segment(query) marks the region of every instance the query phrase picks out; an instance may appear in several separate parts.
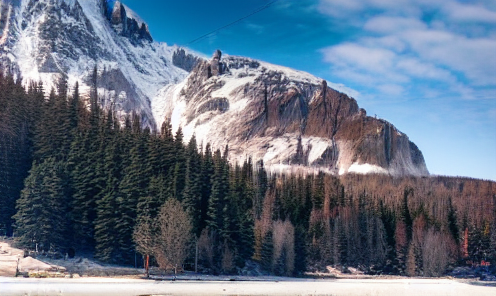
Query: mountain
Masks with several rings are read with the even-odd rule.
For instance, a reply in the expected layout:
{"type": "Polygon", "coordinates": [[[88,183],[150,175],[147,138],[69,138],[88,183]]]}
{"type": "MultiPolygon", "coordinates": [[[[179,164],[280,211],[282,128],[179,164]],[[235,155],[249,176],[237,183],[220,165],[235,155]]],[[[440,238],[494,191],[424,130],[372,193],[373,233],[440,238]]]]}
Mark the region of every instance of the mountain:
{"type": "Polygon", "coordinates": [[[327,82],[306,73],[243,57],[225,56],[218,50],[211,59],[206,59],[185,48],[154,42],[146,24],[130,9],[119,1],[99,0],[0,0],[0,63],[22,76],[24,80],[43,81],[47,92],[54,86],[53,82],[61,75],[67,75],[69,86],[80,81],[82,93],[89,92],[90,78],[96,64],[98,72],[98,90],[103,108],[115,108],[120,115],[135,112],[141,115],[143,125],[157,130],[166,119],[170,119],[174,130],[182,127],[186,141],[194,134],[203,145],[210,141],[214,149],[229,147],[229,159],[235,162],[251,157],[254,161],[263,160],[265,167],[273,171],[325,171],[335,174],[358,173],[379,173],[397,176],[408,175],[422,176],[428,173],[421,151],[407,137],[387,121],[367,116],[354,99],[329,87],[327,82]]]}
{"type": "Polygon", "coordinates": [[[144,125],[156,128],[153,111],[155,94],[163,87],[183,80],[188,72],[172,65],[172,57],[177,48],[154,42],[145,23],[130,9],[118,1],[92,0],[1,0],[0,43],[0,60],[4,67],[8,67],[21,74],[25,81],[43,81],[46,91],[50,90],[62,72],[67,75],[69,85],[74,86],[76,81],[80,81],[82,93],[89,92],[90,78],[95,66],[99,69],[98,89],[102,106],[107,107],[113,104],[117,110],[123,113],[134,111],[140,114],[144,125]]]}

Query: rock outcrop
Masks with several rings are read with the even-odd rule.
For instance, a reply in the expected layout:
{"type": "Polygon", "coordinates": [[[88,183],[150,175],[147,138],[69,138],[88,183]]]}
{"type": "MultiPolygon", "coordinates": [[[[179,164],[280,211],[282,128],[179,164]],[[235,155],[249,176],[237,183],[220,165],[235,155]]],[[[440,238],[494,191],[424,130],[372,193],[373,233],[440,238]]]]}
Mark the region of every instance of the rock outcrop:
{"type": "Polygon", "coordinates": [[[133,18],[128,17],[126,9],[124,5],[120,1],[116,1],[114,5],[113,10],[110,16],[110,21],[115,31],[122,36],[129,38],[133,44],[139,44],[144,41],[149,42],[153,42],[153,38],[149,32],[147,25],[143,22],[144,23],[139,24],[137,20],[133,18]]]}
{"type": "Polygon", "coordinates": [[[188,72],[191,72],[194,68],[202,59],[197,56],[190,53],[186,53],[185,49],[183,48],[178,48],[173,54],[172,59],[173,65],[182,69],[188,72]]]}
{"type": "Polygon", "coordinates": [[[210,142],[216,148],[221,148],[229,144],[231,161],[241,161],[247,157],[251,157],[256,161],[262,158],[265,165],[273,170],[323,170],[334,174],[357,173],[381,173],[395,175],[429,175],[421,152],[407,137],[388,122],[367,116],[365,110],[359,108],[356,100],[329,87],[326,82],[305,73],[244,58],[228,56],[223,58],[221,51],[216,51],[210,61],[200,61],[192,71],[181,89],[180,96],[175,98],[175,105],[180,107],[170,108],[169,117],[181,119],[173,122],[174,127],[182,126],[186,138],[194,133],[199,141],[210,142]]]}

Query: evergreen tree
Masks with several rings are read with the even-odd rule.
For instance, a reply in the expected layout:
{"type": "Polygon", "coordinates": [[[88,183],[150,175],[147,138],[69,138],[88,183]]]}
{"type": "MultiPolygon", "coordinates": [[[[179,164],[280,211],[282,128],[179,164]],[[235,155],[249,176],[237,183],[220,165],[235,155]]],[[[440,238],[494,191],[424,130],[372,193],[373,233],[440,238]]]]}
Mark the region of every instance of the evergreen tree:
{"type": "Polygon", "coordinates": [[[173,183],[174,197],[180,201],[182,201],[183,197],[183,192],[185,187],[186,169],[186,153],[183,142],[183,135],[181,127],[177,130],[174,142],[174,155],[176,160],[174,168],[174,179],[173,183]]]}
{"type": "Polygon", "coordinates": [[[193,234],[199,237],[202,229],[200,224],[201,214],[200,210],[201,194],[201,186],[200,182],[201,174],[201,158],[199,154],[195,136],[193,135],[188,144],[186,152],[187,158],[186,166],[185,187],[183,193],[183,202],[187,211],[192,218],[193,230],[193,234]]]}
{"type": "Polygon", "coordinates": [[[119,196],[117,200],[119,212],[119,217],[117,221],[116,237],[114,238],[118,241],[123,259],[127,262],[133,260],[134,247],[132,237],[133,230],[136,222],[137,214],[137,206],[139,199],[147,196],[147,190],[150,181],[150,177],[147,173],[147,156],[146,143],[149,136],[146,132],[144,135],[134,134],[137,138],[135,146],[131,148],[130,155],[130,164],[123,169],[123,174],[122,179],[119,185],[119,196]]]}
{"type": "Polygon", "coordinates": [[[119,216],[116,210],[120,208],[117,202],[121,169],[120,165],[121,155],[119,149],[119,142],[117,139],[106,149],[105,162],[105,169],[107,176],[106,186],[102,193],[102,198],[96,202],[97,210],[94,224],[95,252],[96,257],[102,261],[119,263],[121,258],[118,253],[120,248],[117,231],[118,231],[119,216]]]}
{"type": "Polygon", "coordinates": [[[220,150],[216,150],[213,160],[214,162],[214,174],[212,180],[212,186],[211,195],[209,201],[207,216],[207,224],[211,230],[221,231],[224,226],[224,220],[223,218],[224,208],[229,190],[228,166],[223,160],[220,150]]]}
{"type": "Polygon", "coordinates": [[[22,246],[34,248],[36,243],[41,249],[48,250],[59,250],[67,246],[66,238],[68,229],[67,224],[67,198],[64,194],[63,182],[61,176],[62,166],[52,158],[48,158],[44,163],[34,165],[25,183],[25,188],[22,192],[21,197],[17,202],[16,207],[18,211],[14,218],[16,220],[18,240],[22,246]]]}
{"type": "Polygon", "coordinates": [[[211,194],[212,188],[212,180],[214,173],[214,165],[210,144],[207,144],[203,156],[201,166],[201,180],[200,178],[201,186],[200,216],[199,228],[203,229],[207,226],[208,214],[209,202],[211,194]]]}

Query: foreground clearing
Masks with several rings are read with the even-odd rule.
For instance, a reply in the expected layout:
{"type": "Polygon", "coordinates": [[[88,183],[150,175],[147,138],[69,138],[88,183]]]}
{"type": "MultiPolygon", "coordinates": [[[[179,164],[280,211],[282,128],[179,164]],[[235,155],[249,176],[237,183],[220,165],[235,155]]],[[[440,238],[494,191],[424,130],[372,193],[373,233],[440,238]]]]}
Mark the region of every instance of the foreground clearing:
{"type": "Polygon", "coordinates": [[[128,296],[135,295],[333,295],[337,296],[344,295],[354,296],[359,295],[397,295],[406,296],[429,295],[457,296],[466,295],[491,296],[496,295],[496,287],[475,286],[453,280],[443,279],[414,279],[380,280],[376,279],[364,280],[343,279],[335,280],[307,280],[299,279],[284,281],[267,281],[263,282],[251,281],[232,281],[228,282],[212,281],[159,281],[128,279],[97,278],[61,279],[38,279],[0,278],[0,295],[7,296],[27,295],[32,296],[54,295],[75,296],[100,295],[128,296]]]}

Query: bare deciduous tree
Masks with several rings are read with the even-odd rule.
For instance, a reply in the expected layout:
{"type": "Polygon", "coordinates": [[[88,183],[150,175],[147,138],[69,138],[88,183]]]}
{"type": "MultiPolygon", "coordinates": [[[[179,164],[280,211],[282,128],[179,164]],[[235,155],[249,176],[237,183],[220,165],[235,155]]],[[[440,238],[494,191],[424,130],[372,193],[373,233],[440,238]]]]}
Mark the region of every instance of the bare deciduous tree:
{"type": "Polygon", "coordinates": [[[210,231],[208,227],[203,229],[200,236],[198,240],[199,260],[211,268],[214,266],[215,245],[214,245],[216,237],[215,232],[210,231]]]}
{"type": "Polygon", "coordinates": [[[168,269],[173,268],[175,271],[181,267],[188,254],[190,249],[192,225],[191,219],[184,209],[182,205],[178,200],[171,198],[164,203],[155,221],[144,218],[136,227],[134,233],[134,239],[136,243],[138,252],[153,255],[162,269],[168,269]]]}
{"type": "Polygon", "coordinates": [[[294,228],[290,221],[282,221],[278,220],[273,223],[273,236],[272,234],[274,248],[273,259],[273,266],[277,265],[277,261],[281,260],[285,263],[283,267],[285,275],[292,275],[294,268],[295,253],[294,248],[294,228]]]}
{"type": "Polygon", "coordinates": [[[176,269],[182,265],[188,254],[191,240],[192,223],[190,217],[184,210],[182,205],[178,200],[171,198],[161,207],[160,212],[157,218],[157,225],[159,229],[156,248],[157,257],[156,257],[160,267],[165,269],[171,267],[176,269]]]}
{"type": "Polygon", "coordinates": [[[425,240],[423,246],[423,269],[426,276],[437,277],[443,275],[450,260],[450,240],[448,235],[436,231],[430,228],[425,235],[425,240]]]}

